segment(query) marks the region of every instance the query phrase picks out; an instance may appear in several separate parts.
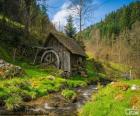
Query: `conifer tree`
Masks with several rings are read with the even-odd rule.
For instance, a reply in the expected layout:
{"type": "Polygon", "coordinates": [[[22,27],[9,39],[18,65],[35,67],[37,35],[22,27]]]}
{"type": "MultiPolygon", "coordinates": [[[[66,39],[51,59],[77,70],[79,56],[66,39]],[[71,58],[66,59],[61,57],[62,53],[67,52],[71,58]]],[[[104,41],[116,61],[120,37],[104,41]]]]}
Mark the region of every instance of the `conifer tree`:
{"type": "Polygon", "coordinates": [[[73,38],[76,32],[76,28],[74,26],[73,22],[73,18],[70,14],[67,19],[67,23],[65,27],[65,31],[66,35],[72,38],[73,38]]]}

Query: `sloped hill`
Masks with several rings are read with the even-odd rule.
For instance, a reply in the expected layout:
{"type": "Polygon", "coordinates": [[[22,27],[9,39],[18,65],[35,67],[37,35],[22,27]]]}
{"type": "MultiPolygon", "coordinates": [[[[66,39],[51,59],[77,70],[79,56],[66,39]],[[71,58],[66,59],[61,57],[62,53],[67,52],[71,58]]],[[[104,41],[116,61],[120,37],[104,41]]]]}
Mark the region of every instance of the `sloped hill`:
{"type": "Polygon", "coordinates": [[[140,56],[140,30],[140,2],[138,1],[136,2],[134,2],[127,6],[125,6],[119,9],[118,10],[107,15],[105,19],[99,23],[92,26],[84,30],[82,33],[85,39],[86,50],[89,55],[92,56],[93,56],[98,59],[103,59],[108,61],[112,61],[118,63],[120,63],[131,66],[131,67],[136,69],[138,71],[134,72],[138,77],[140,75],[138,70],[140,69],[140,60],[139,62],[140,56]]]}

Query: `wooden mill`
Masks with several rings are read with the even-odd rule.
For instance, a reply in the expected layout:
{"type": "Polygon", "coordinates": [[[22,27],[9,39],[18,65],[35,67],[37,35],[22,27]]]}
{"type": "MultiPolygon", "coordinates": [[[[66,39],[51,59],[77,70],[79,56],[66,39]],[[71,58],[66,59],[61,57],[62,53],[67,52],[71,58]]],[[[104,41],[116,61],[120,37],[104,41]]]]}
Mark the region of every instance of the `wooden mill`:
{"type": "Polygon", "coordinates": [[[44,51],[42,52],[38,53],[40,54],[41,53],[40,58],[41,63],[43,63],[47,66],[54,66],[59,69],[63,70],[65,74],[69,75],[74,74],[81,73],[78,71],[80,71],[84,68],[86,55],[84,51],[80,46],[74,39],[66,37],[64,34],[60,33],[50,33],[47,38],[45,42],[43,47],[37,47],[41,49],[38,51],[44,51]]]}

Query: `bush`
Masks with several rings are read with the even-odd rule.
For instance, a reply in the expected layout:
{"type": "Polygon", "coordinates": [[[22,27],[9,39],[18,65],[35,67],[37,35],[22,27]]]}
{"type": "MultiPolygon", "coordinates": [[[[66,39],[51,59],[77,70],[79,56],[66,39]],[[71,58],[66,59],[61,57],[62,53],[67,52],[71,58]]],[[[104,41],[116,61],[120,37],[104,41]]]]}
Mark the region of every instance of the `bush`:
{"type": "Polygon", "coordinates": [[[94,70],[99,73],[105,73],[105,69],[101,62],[97,61],[94,60],[93,62],[94,70]]]}
{"type": "Polygon", "coordinates": [[[71,100],[75,99],[76,95],[76,93],[72,90],[66,89],[62,91],[61,94],[62,96],[69,100],[71,100]]]}

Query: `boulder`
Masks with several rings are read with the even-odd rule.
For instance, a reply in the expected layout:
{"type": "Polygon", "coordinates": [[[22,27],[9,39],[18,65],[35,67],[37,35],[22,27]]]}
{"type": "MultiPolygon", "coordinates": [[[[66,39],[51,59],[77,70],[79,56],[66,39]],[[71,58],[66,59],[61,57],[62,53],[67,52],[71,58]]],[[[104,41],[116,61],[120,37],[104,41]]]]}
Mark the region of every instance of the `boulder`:
{"type": "Polygon", "coordinates": [[[20,66],[17,66],[9,63],[5,61],[0,59],[0,77],[5,78],[9,78],[17,76],[21,76],[25,73],[24,72],[20,66]]]}
{"type": "Polygon", "coordinates": [[[66,71],[65,71],[61,73],[61,76],[65,78],[67,78],[71,76],[71,73],[66,71]]]}

